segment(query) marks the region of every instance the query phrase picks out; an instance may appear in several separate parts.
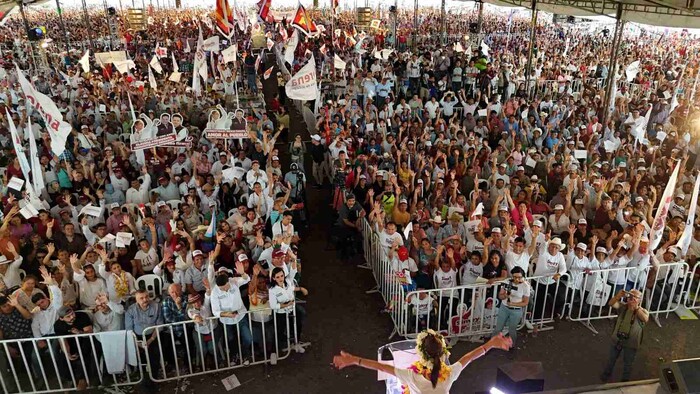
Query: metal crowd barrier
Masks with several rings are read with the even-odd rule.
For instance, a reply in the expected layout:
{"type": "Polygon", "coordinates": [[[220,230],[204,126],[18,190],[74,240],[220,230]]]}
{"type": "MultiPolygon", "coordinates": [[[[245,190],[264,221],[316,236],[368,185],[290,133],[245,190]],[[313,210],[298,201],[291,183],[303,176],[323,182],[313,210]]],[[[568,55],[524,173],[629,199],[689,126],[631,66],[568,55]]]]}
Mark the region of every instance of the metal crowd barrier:
{"type": "Polygon", "coordinates": [[[700,314],[700,262],[697,262],[689,273],[688,285],[688,290],[685,302],[685,306],[687,309],[694,310],[700,314]]]}
{"type": "MultiPolygon", "coordinates": [[[[466,285],[449,288],[412,291],[408,293],[402,306],[406,320],[402,324],[408,337],[414,337],[424,329],[431,328],[451,338],[491,335],[496,327],[499,304],[498,293],[509,280],[505,280],[491,284],[478,284],[466,285]],[[417,299],[424,300],[427,298],[433,301],[427,312],[417,299]]],[[[518,323],[518,330],[525,326],[530,330],[544,331],[554,329],[550,325],[557,317],[563,315],[562,310],[567,304],[566,284],[569,275],[565,274],[552,283],[541,283],[552,276],[540,276],[525,278],[531,288],[529,305],[524,311],[522,320],[518,323]]]]}
{"type": "Polygon", "coordinates": [[[662,264],[657,271],[650,266],[640,270],[635,267],[629,267],[610,269],[592,270],[589,275],[584,276],[583,283],[577,298],[571,300],[572,307],[569,314],[571,320],[580,322],[594,333],[598,332],[592,324],[594,320],[617,318],[616,310],[608,306],[608,301],[621,289],[629,290],[636,288],[642,292],[642,306],[649,311],[650,315],[659,326],[661,325],[658,319],[661,314],[667,315],[677,310],[684,300],[688,303],[689,268],[688,264],[682,261],[669,264],[662,264]],[[653,279],[648,281],[650,274],[653,279]]]}
{"type": "Polygon", "coordinates": [[[277,361],[288,357],[294,345],[298,343],[296,314],[295,310],[287,314],[278,314],[270,308],[266,309],[249,311],[243,319],[235,325],[227,325],[215,317],[207,319],[200,325],[193,321],[173,323],[150,327],[143,331],[143,339],[149,338],[155,333],[155,339],[144,353],[150,379],[156,382],[163,382],[267,363],[274,365],[277,361]],[[196,329],[206,327],[208,334],[203,334],[196,329]]]}
{"type": "Polygon", "coordinates": [[[393,271],[391,262],[382,248],[378,235],[373,231],[369,222],[363,218],[362,223],[363,242],[365,259],[371,269],[377,285],[374,289],[367,291],[368,294],[375,293],[380,293],[386,305],[385,310],[390,316],[394,324],[394,328],[388,339],[391,339],[395,335],[405,336],[402,323],[404,322],[404,310],[401,306],[405,297],[405,293],[402,285],[398,278],[393,271]]]}
{"type": "Polygon", "coordinates": [[[134,332],[124,332],[125,337],[124,352],[124,373],[110,373],[107,368],[108,358],[115,356],[111,353],[105,354],[103,340],[113,340],[113,337],[100,338],[104,333],[96,333],[36,338],[6,340],[0,341],[0,386],[4,393],[41,393],[74,391],[86,388],[99,388],[128,386],[140,383],[143,378],[138,351],[134,353],[136,367],[131,367],[128,363],[127,349],[129,341],[135,342],[134,332]]]}

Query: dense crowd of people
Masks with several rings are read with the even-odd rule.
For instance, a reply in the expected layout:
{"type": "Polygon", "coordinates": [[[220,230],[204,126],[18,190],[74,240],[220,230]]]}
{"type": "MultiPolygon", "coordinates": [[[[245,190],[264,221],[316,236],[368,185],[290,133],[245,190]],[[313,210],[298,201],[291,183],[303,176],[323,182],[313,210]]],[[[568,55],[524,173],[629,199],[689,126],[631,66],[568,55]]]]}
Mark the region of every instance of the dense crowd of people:
{"type": "MultiPolygon", "coordinates": [[[[226,61],[220,51],[207,52],[202,93],[191,88],[199,30],[205,38],[219,34],[205,10],[151,10],[145,31],[131,30],[123,15],[109,20],[103,10],[90,10],[90,26],[81,11],[64,10],[65,37],[56,13],[27,11],[29,22],[49,28],[50,46],[30,45],[17,34],[24,22],[13,15],[0,30],[4,70],[0,101],[3,178],[0,248],[0,339],[15,340],[132,329],[149,358],[174,365],[184,357],[163,344],[154,326],[169,325],[160,331],[199,348],[191,354],[227,359],[211,342],[228,341],[231,365],[249,363],[253,352],[272,352],[276,344],[301,352],[305,311],[296,298],[305,294],[298,255],[304,244],[297,230],[307,224],[306,183],[331,186],[338,217],[334,232],[342,260],[358,253],[363,219],[369,221],[407,291],[496,282],[510,278],[522,285],[517,292],[497,294],[503,300],[495,333],[508,325],[511,339],[531,296],[527,276],[538,276],[547,286],[568,273],[567,287],[582,294],[582,273],[604,267],[637,267],[629,276],[606,278],[615,291],[659,285],[647,282],[646,272],[681,259],[694,263],[700,255],[700,231],[695,230],[686,256],[675,246],[683,232],[697,175],[697,136],[693,125],[700,112],[690,97],[698,71],[697,44],[684,31],[657,37],[646,31],[625,39],[617,71],[607,70],[611,36],[540,21],[529,89],[525,78],[528,48],[529,17],[496,13],[483,14],[484,44],[466,34],[477,13],[448,15],[449,46],[437,46],[440,13],[422,10],[416,27],[411,13],[399,13],[398,36],[383,28],[365,31],[355,26],[353,14],[309,13],[326,33],[299,42],[286,66],[293,75],[313,55],[322,80],[320,100],[306,108],[286,98],[284,72],[273,74],[279,92],[264,97],[265,109],[252,104],[263,100],[261,89],[273,64],[262,57],[254,37],[267,35],[269,54],[295,31],[288,23],[259,25],[239,17],[231,43],[222,38],[221,49],[237,43],[236,61],[226,61]],[[37,91],[49,96],[71,128],[63,154],[56,154],[45,118],[31,107],[12,64],[19,64],[37,91]],[[674,166],[682,166],[660,248],[647,247],[655,209],[674,166]],[[147,126],[175,132],[180,145],[135,149],[130,136],[147,126]],[[31,184],[18,153],[28,156],[30,138],[37,144],[43,188],[31,197],[16,180],[31,184]],[[203,130],[229,128],[240,105],[247,123],[248,139],[210,139],[203,130]],[[121,71],[115,62],[97,62],[95,52],[124,50],[133,64],[121,71]],[[290,124],[290,114],[314,110],[314,118],[301,127],[290,124]],[[101,46],[92,48],[87,73],[80,62],[88,39],[101,46]],[[607,73],[613,73],[613,100],[604,103],[607,73]],[[639,59],[639,71],[629,79],[625,67],[639,59]],[[336,56],[347,62],[346,68],[331,69],[336,56]],[[144,285],[155,282],[160,291],[150,292],[144,285]],[[13,141],[26,148],[16,152],[13,141]]],[[[82,343],[49,341],[25,349],[36,379],[51,347],[67,355],[63,371],[98,348],[76,353],[82,343]]],[[[420,319],[430,314],[437,300],[416,297],[409,299],[420,319]]],[[[10,360],[0,353],[2,371],[25,347],[20,343],[8,345],[10,360]]],[[[155,360],[154,378],[166,366],[155,360]]],[[[679,275],[654,276],[677,282],[679,275]]],[[[86,385],[85,376],[78,376],[80,389],[86,385]]]]}

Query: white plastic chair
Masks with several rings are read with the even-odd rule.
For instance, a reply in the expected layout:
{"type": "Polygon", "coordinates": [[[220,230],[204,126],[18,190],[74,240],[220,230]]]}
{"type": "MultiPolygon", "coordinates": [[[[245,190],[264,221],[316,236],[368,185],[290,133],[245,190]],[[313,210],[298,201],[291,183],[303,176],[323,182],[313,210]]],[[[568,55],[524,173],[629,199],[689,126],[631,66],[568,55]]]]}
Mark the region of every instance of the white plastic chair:
{"type": "Polygon", "coordinates": [[[236,213],[237,209],[238,208],[233,208],[228,211],[227,218],[230,218],[231,217],[236,213]]]}
{"type": "Polygon", "coordinates": [[[162,278],[154,274],[148,274],[140,277],[136,280],[137,289],[142,290],[147,290],[150,299],[154,300],[161,298],[163,283],[162,278]]]}
{"type": "Polygon", "coordinates": [[[172,210],[178,209],[179,205],[183,202],[180,200],[168,200],[166,203],[171,207],[171,211],[172,210]]]}

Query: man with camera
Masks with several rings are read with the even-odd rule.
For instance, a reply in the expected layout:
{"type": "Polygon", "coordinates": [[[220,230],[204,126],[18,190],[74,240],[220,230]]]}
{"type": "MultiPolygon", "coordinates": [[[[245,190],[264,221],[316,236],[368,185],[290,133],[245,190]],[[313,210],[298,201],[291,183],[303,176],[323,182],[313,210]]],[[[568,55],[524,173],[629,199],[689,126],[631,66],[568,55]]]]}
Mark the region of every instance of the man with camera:
{"type": "Polygon", "coordinates": [[[511,359],[515,352],[517,336],[517,328],[519,323],[522,319],[524,309],[528,304],[531,291],[531,287],[529,283],[524,280],[525,272],[522,267],[516,265],[511,270],[511,279],[502,286],[497,297],[502,301],[498,311],[496,326],[491,337],[499,335],[505,326],[508,325],[508,334],[511,338],[514,344],[509,351],[511,359]]]}
{"type": "Polygon", "coordinates": [[[623,365],[622,382],[629,381],[633,362],[643,337],[643,329],[649,318],[649,312],[640,305],[642,298],[642,293],[638,290],[634,289],[630,291],[626,291],[622,289],[609,301],[608,305],[618,311],[618,316],[611,337],[613,342],[610,348],[610,354],[608,362],[601,376],[602,381],[607,382],[611,375],[615,364],[620,354],[623,353],[623,365]]]}

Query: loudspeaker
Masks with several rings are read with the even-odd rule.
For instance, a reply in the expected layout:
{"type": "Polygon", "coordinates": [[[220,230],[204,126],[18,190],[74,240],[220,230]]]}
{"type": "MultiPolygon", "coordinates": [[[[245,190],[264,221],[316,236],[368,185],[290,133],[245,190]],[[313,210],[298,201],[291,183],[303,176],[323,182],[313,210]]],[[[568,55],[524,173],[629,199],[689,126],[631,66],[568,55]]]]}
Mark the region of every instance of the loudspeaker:
{"type": "Polygon", "coordinates": [[[660,383],[662,387],[666,389],[668,393],[676,394],[674,393],[700,393],[700,358],[695,359],[678,360],[662,365],[660,371],[660,383]]]}
{"type": "Polygon", "coordinates": [[[514,362],[499,367],[497,373],[496,388],[504,392],[511,394],[539,392],[544,390],[543,368],[541,362],[514,362]]]}
{"type": "Polygon", "coordinates": [[[469,23],[469,32],[472,33],[478,33],[478,23],[469,23]]]}
{"type": "Polygon", "coordinates": [[[40,27],[36,27],[34,28],[30,28],[27,32],[28,37],[29,41],[39,41],[43,39],[44,37],[44,31],[40,27]]]}
{"type": "Polygon", "coordinates": [[[396,10],[396,6],[393,5],[389,7],[389,12],[392,13],[396,13],[397,9],[396,10]]]}
{"type": "Polygon", "coordinates": [[[111,15],[115,15],[116,13],[116,9],[113,7],[108,7],[107,10],[108,14],[111,15]]]}

